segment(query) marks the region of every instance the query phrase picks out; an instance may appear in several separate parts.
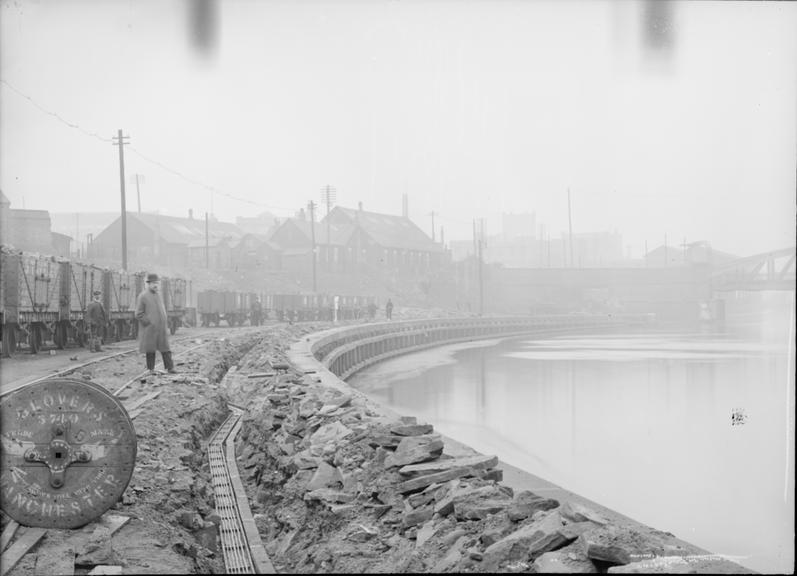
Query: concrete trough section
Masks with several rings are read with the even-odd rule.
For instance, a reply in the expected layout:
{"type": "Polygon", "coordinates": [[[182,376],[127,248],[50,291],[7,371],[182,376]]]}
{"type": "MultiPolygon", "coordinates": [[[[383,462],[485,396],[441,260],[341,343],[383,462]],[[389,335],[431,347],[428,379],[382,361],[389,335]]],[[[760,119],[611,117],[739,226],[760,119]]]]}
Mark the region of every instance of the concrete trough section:
{"type": "Polygon", "coordinates": [[[338,378],[344,380],[363,368],[391,357],[416,351],[431,347],[474,340],[509,337],[543,332],[570,331],[586,329],[597,329],[650,324],[654,321],[654,316],[646,314],[628,315],[570,315],[455,318],[383,322],[333,329],[322,333],[312,340],[309,352],[338,378]]]}

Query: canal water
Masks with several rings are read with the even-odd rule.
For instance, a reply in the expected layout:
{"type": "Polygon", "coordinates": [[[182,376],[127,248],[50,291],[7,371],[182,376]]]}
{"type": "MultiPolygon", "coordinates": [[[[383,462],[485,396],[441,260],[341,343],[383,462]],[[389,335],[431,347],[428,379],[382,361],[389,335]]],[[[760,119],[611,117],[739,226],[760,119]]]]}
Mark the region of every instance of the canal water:
{"type": "Polygon", "coordinates": [[[748,321],[722,333],[682,331],[553,335],[477,342],[448,346],[392,359],[358,373],[348,382],[374,399],[400,412],[433,423],[438,431],[626,515],[763,573],[792,572],[794,532],[794,308],[765,325],[748,321]]]}

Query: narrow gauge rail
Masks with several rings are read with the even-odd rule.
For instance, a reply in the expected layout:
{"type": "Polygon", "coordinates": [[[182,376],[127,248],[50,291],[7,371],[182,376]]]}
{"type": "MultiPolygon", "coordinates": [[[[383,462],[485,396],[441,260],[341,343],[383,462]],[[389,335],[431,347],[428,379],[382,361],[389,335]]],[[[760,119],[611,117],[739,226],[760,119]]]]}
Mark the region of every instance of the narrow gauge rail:
{"type": "MultiPolygon", "coordinates": [[[[237,506],[226,506],[225,511],[225,526],[229,527],[222,536],[225,555],[224,557],[225,565],[231,573],[246,573],[253,567],[252,558],[262,558],[264,552],[250,550],[250,544],[244,533],[241,513],[237,506]],[[228,553],[228,548],[235,551],[234,560],[228,553]],[[235,540],[235,546],[230,545],[231,535],[235,540]]],[[[112,395],[125,399],[125,406],[136,409],[130,412],[131,419],[140,414],[140,405],[157,395],[159,391],[152,393],[146,390],[139,390],[135,398],[121,395],[133,384],[140,381],[149,373],[145,369],[129,379],[115,391],[109,390],[112,395]]],[[[8,389],[0,391],[0,397],[24,387],[46,379],[65,375],[90,365],[105,361],[134,352],[133,348],[71,366],[57,373],[34,379],[8,389]]],[[[234,437],[228,428],[237,423],[241,408],[233,407],[231,416],[222,427],[223,434],[215,433],[211,439],[211,443],[216,440],[227,441],[228,465],[235,465],[234,457],[229,457],[230,443],[234,437]]],[[[16,521],[10,520],[3,532],[1,552],[5,552],[6,546],[13,540],[15,532],[19,525],[16,521]]],[[[228,490],[227,494],[235,501],[240,496],[235,489],[234,482],[230,482],[230,471],[225,467],[227,479],[223,486],[228,490]]],[[[175,352],[174,359],[203,347],[217,339],[211,339],[175,352]]],[[[214,460],[224,452],[219,452],[217,444],[208,445],[214,460]]],[[[196,341],[198,335],[177,340],[180,344],[196,341]]],[[[218,471],[213,476],[214,485],[219,484],[218,471]]],[[[156,366],[162,366],[162,359],[156,366]]]]}

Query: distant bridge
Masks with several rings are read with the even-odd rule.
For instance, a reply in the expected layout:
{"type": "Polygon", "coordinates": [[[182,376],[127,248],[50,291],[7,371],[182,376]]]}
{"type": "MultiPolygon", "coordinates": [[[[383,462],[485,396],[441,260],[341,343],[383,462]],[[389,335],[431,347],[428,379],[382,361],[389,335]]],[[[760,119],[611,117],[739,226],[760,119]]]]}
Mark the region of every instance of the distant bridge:
{"type": "Polygon", "coordinates": [[[795,290],[797,279],[795,275],[795,247],[789,247],[778,250],[738,259],[719,266],[713,269],[710,278],[712,290],[717,291],[748,291],[771,290],[795,290]]]}

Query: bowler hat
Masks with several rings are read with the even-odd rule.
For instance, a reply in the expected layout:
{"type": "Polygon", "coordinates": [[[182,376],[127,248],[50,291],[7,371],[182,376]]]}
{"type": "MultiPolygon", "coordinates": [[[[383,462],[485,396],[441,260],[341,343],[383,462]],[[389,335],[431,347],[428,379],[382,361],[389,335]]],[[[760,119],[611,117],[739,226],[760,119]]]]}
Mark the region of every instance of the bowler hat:
{"type": "Polygon", "coordinates": [[[160,280],[159,279],[158,275],[154,273],[151,273],[147,275],[146,282],[149,283],[153,282],[157,282],[160,280]]]}
{"type": "Polygon", "coordinates": [[[96,296],[101,295],[102,293],[102,292],[98,290],[94,290],[96,291],[93,291],[93,295],[96,296]]]}

